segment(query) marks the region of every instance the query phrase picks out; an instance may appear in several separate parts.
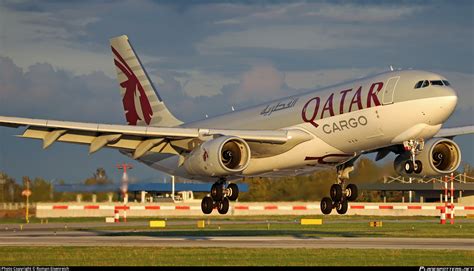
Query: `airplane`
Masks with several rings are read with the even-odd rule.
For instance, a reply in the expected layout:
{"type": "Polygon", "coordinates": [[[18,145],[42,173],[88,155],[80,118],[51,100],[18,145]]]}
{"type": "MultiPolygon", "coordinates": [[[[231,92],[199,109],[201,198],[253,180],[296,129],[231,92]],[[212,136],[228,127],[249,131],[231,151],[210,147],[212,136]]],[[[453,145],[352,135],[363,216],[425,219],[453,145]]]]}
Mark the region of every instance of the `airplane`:
{"type": "Polygon", "coordinates": [[[89,145],[89,153],[93,153],[105,147],[118,149],[120,153],[160,171],[183,178],[214,182],[209,194],[202,199],[201,209],[204,214],[210,214],[215,208],[221,215],[229,211],[229,201],[236,201],[240,192],[235,181],[247,176],[279,176],[307,174],[324,167],[336,168],[337,177],[329,192],[329,196],[320,200],[322,214],[330,214],[334,208],[340,214],[346,214],[349,201],[355,201],[359,192],[356,185],[347,183],[355,161],[362,155],[375,152],[377,161],[395,152],[394,167],[398,173],[408,176],[431,176],[449,174],[459,167],[461,160],[461,150],[453,140],[454,136],[474,133],[474,125],[454,128],[442,128],[443,124],[454,111],[458,98],[455,91],[446,78],[439,74],[418,70],[392,70],[364,78],[272,101],[259,105],[185,124],[172,114],[154,86],[126,35],[111,38],[110,43],[118,78],[127,125],[73,122],[0,116],[0,126],[17,128],[27,126],[21,137],[42,140],[44,150],[56,142],[64,142],[89,145]]]}

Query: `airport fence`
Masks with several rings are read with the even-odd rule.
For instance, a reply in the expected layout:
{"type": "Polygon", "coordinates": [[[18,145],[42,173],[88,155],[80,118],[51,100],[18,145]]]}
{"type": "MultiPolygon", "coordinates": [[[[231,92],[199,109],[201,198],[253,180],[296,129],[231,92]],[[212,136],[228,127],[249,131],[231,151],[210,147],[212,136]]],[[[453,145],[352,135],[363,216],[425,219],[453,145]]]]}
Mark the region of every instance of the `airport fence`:
{"type": "MultiPolygon", "coordinates": [[[[0,202],[0,210],[19,210],[24,209],[26,208],[26,204],[23,202],[0,202]]],[[[29,208],[36,208],[36,203],[30,203],[29,206],[29,208]]]]}
{"type": "MultiPolygon", "coordinates": [[[[144,204],[134,203],[130,203],[126,205],[118,203],[75,203],[37,203],[36,208],[36,217],[41,218],[64,217],[114,217],[117,211],[121,217],[125,212],[128,217],[160,217],[193,216],[203,216],[201,211],[200,202],[184,203],[148,203],[144,204]]],[[[355,202],[350,204],[346,215],[390,216],[428,216],[439,217],[441,208],[445,205],[438,203],[371,203],[355,202]]],[[[232,203],[227,215],[242,216],[277,215],[294,215],[298,216],[307,215],[321,215],[319,202],[248,202],[244,203],[232,203]]],[[[461,217],[474,214],[474,205],[467,205],[455,204],[456,217],[461,217]]],[[[215,210],[210,216],[219,216],[218,212],[215,210]]],[[[332,215],[337,215],[337,211],[333,210],[332,215]]]]}

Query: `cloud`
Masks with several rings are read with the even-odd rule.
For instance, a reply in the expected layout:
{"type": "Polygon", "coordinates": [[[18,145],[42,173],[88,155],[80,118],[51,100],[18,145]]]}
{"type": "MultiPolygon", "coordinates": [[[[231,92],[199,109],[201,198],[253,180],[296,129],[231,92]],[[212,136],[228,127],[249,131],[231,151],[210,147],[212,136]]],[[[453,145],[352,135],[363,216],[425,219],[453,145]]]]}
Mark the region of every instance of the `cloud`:
{"type": "Polygon", "coordinates": [[[255,66],[249,71],[243,74],[238,90],[233,93],[231,97],[235,102],[239,102],[247,100],[252,97],[257,100],[261,100],[264,98],[273,97],[277,97],[282,96],[282,89],[285,85],[284,73],[277,71],[274,66],[268,65],[258,65],[260,66],[255,66]]]}
{"type": "Polygon", "coordinates": [[[351,4],[342,3],[312,2],[298,2],[292,3],[266,5],[256,5],[251,9],[247,10],[237,16],[213,22],[216,24],[229,25],[239,25],[287,23],[299,23],[317,19],[319,23],[328,21],[340,23],[350,23],[355,22],[362,23],[387,22],[402,19],[407,16],[423,11],[424,6],[413,4],[405,4],[389,5],[377,3],[351,4]]]}
{"type": "Polygon", "coordinates": [[[327,4],[323,4],[315,10],[304,13],[304,16],[313,16],[332,20],[339,23],[344,22],[376,23],[397,20],[415,13],[423,11],[424,7],[412,5],[408,6],[400,5],[365,5],[345,4],[341,5],[327,4]]]}
{"type": "Polygon", "coordinates": [[[282,25],[260,26],[253,27],[242,31],[233,31],[223,32],[207,38],[196,45],[198,51],[203,54],[212,54],[241,47],[246,48],[288,49],[297,50],[305,50],[309,49],[313,50],[338,49],[353,47],[361,47],[376,46],[378,42],[362,38],[354,38],[361,34],[367,34],[360,29],[352,29],[345,27],[333,27],[330,32],[324,25],[307,25],[299,24],[297,25],[282,25]]]}
{"type": "Polygon", "coordinates": [[[351,80],[367,76],[368,75],[378,73],[384,71],[379,68],[343,68],[341,69],[330,69],[307,71],[291,71],[285,73],[285,81],[289,87],[296,89],[315,89],[340,83],[343,81],[351,80]]]}
{"type": "Polygon", "coordinates": [[[183,89],[187,96],[193,97],[200,96],[213,96],[219,94],[221,89],[226,85],[238,83],[237,79],[231,76],[224,76],[224,75],[212,72],[190,70],[186,72],[187,76],[183,77],[181,76],[175,77],[180,83],[183,89]]]}
{"type": "Polygon", "coordinates": [[[297,66],[301,69],[314,70],[316,65],[323,69],[332,68],[362,67],[393,64],[404,67],[446,69],[472,72],[472,43],[465,42],[472,39],[471,19],[472,2],[434,4],[430,3],[423,4],[403,2],[398,4],[370,2],[358,3],[335,2],[253,3],[238,2],[226,3],[204,2],[185,4],[168,1],[119,1],[112,3],[95,1],[70,3],[48,2],[41,5],[26,1],[21,2],[7,1],[0,5],[0,40],[2,44],[0,54],[10,56],[24,69],[37,62],[46,62],[60,68],[84,74],[97,70],[114,77],[114,71],[108,46],[108,39],[114,35],[128,34],[143,60],[160,59],[160,67],[177,71],[200,71],[220,73],[241,72],[261,61],[272,62],[278,69],[286,71],[288,66],[297,66]],[[449,53],[445,53],[446,48],[457,48],[449,53]],[[423,57],[423,61],[413,57],[414,54],[423,57]],[[314,58],[324,60],[314,64],[314,58]],[[421,13],[431,16],[416,16],[421,13]],[[439,60],[433,58],[436,54],[439,60]],[[312,61],[306,61],[310,56],[312,61]]]}
{"type": "Polygon", "coordinates": [[[204,118],[206,114],[211,116],[229,112],[232,106],[239,108],[239,107],[253,105],[266,100],[271,100],[288,94],[288,89],[284,81],[284,74],[269,64],[260,64],[252,67],[237,77],[227,77],[212,73],[193,72],[185,73],[158,71],[156,78],[160,78],[157,85],[162,97],[168,104],[172,105],[171,109],[180,118],[186,120],[196,120],[204,118]]]}
{"type": "Polygon", "coordinates": [[[11,115],[31,117],[70,120],[105,121],[122,122],[122,116],[119,89],[116,81],[110,78],[101,72],[94,72],[84,75],[77,75],[60,69],[56,69],[49,63],[39,63],[31,65],[25,70],[19,67],[8,57],[0,57],[0,90],[2,115],[11,115]]]}

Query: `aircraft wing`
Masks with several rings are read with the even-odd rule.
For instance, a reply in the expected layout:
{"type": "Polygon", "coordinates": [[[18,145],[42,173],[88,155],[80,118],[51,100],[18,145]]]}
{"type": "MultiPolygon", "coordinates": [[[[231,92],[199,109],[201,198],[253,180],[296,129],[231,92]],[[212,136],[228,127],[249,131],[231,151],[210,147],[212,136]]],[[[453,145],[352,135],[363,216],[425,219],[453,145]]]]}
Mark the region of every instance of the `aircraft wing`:
{"type": "MultiPolygon", "coordinates": [[[[432,137],[434,138],[452,138],[456,136],[465,135],[474,133],[474,125],[466,126],[450,128],[443,128],[438,131],[439,132],[432,137]]],[[[372,153],[377,152],[376,161],[383,159],[385,157],[391,152],[398,154],[402,153],[404,150],[402,144],[394,145],[377,149],[364,152],[362,153],[372,153]]]]}
{"type": "Polygon", "coordinates": [[[255,144],[287,144],[292,146],[310,139],[309,135],[299,130],[244,130],[166,127],[157,127],[103,124],[76,122],[36,119],[0,116],[0,126],[12,127],[17,128],[23,126],[28,127],[20,137],[39,139],[43,140],[43,148],[47,148],[56,141],[89,145],[89,152],[93,153],[104,147],[133,150],[135,160],[149,151],[154,152],[179,154],[184,151],[191,151],[196,145],[194,140],[206,140],[213,136],[235,136],[255,144]]]}
{"type": "Polygon", "coordinates": [[[454,136],[470,134],[474,133],[474,125],[470,125],[472,126],[467,126],[451,128],[443,128],[433,137],[454,137],[454,136]]]}

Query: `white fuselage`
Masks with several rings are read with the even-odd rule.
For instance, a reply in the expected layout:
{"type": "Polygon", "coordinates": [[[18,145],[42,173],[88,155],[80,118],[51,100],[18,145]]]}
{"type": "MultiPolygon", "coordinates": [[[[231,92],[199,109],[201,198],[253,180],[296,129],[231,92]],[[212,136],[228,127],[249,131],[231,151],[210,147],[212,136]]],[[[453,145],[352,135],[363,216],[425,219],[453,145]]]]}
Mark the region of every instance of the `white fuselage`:
{"type": "MultiPolygon", "coordinates": [[[[359,153],[399,143],[409,139],[422,138],[430,138],[438,132],[442,124],[453,112],[458,98],[453,89],[447,86],[431,86],[415,90],[414,85],[421,80],[445,80],[441,75],[422,71],[393,71],[299,95],[281,99],[250,108],[195,122],[184,124],[183,127],[201,127],[223,129],[301,129],[314,137],[310,140],[302,143],[282,153],[271,156],[251,159],[249,165],[240,176],[272,175],[293,174],[313,171],[320,166],[334,166],[350,159],[359,153]]],[[[167,154],[150,154],[139,160],[152,167],[170,174],[193,179],[204,179],[189,174],[180,166],[178,156],[167,154]]]]}

